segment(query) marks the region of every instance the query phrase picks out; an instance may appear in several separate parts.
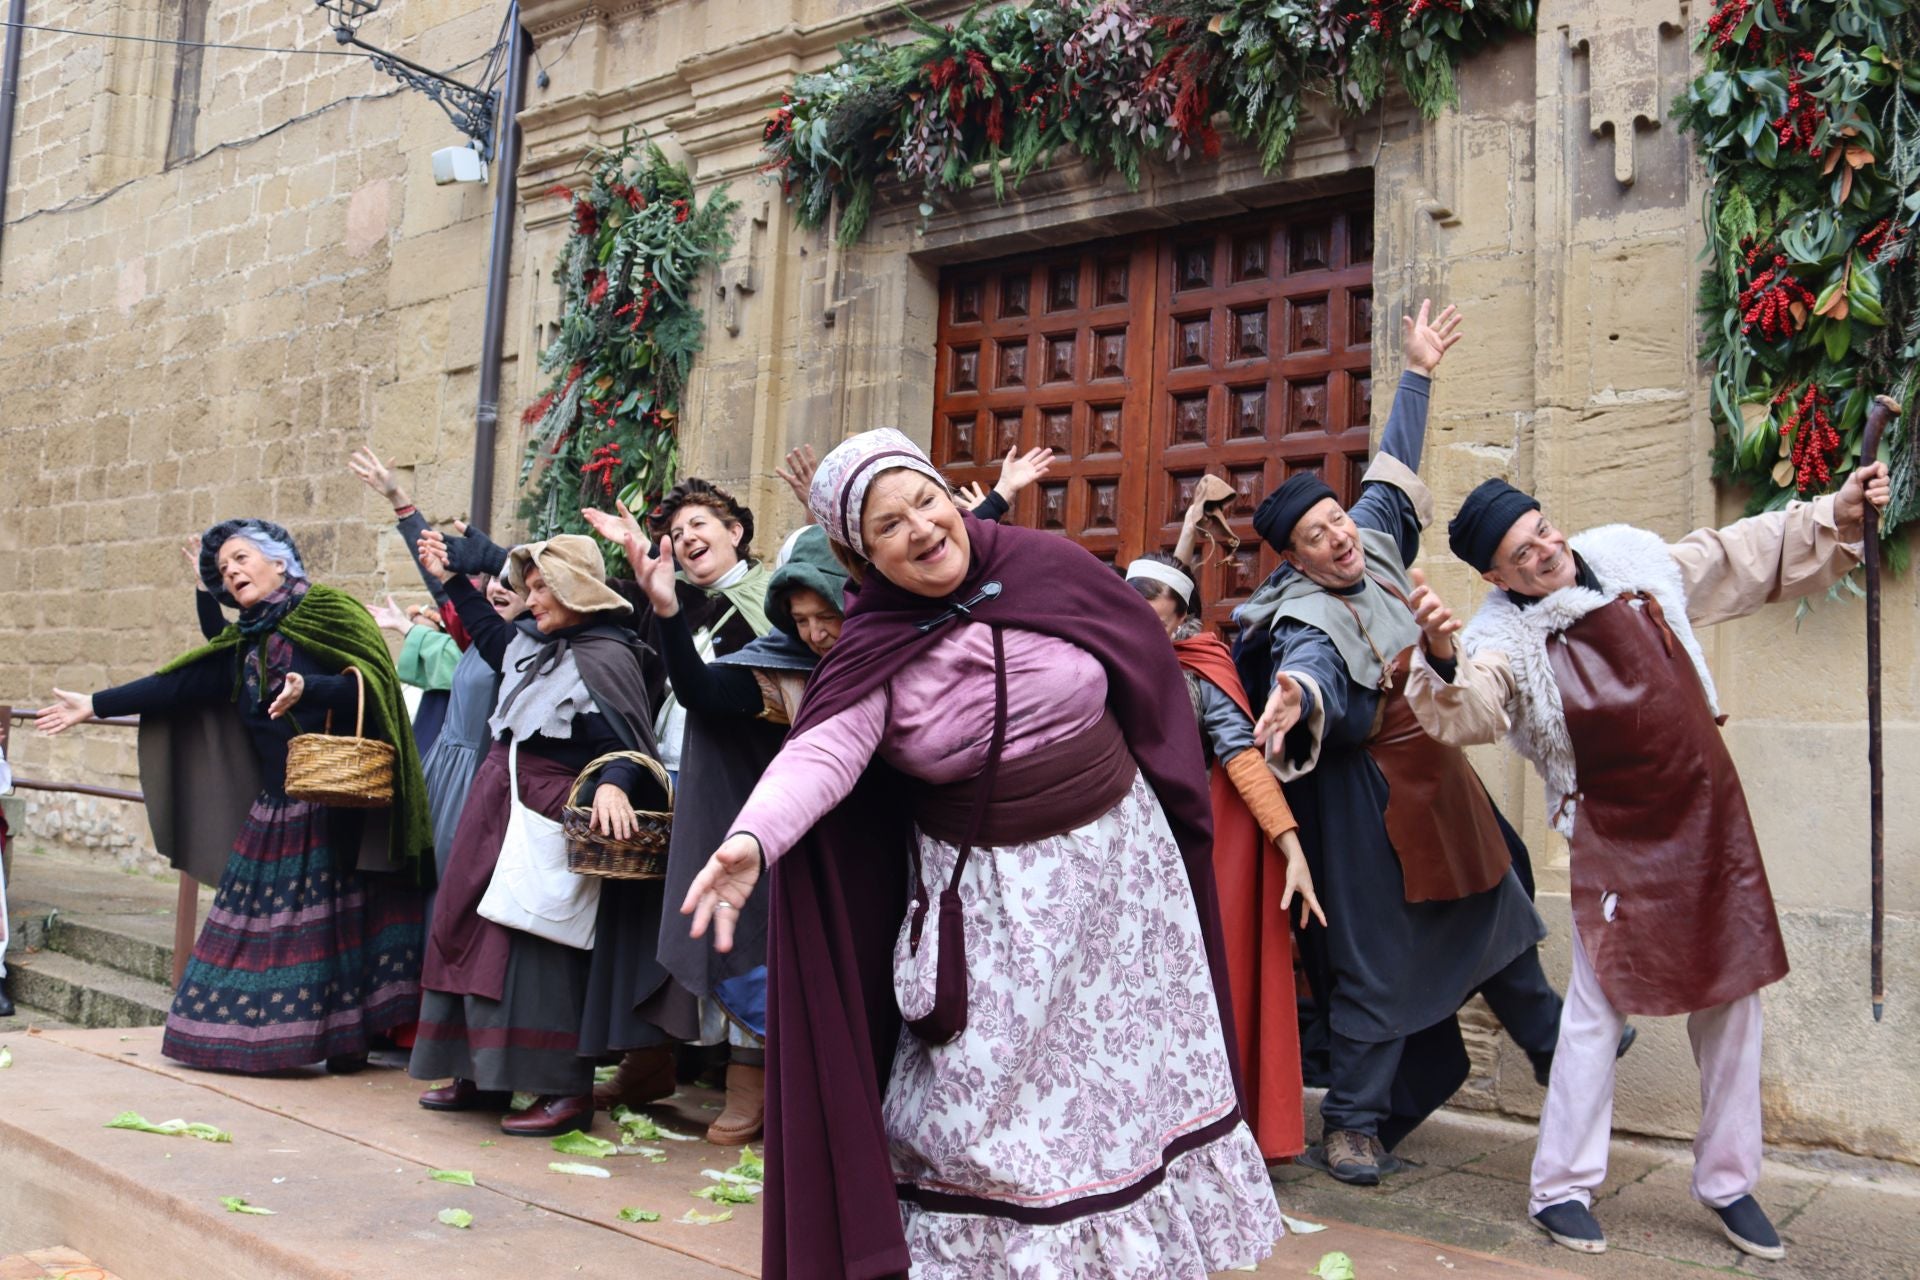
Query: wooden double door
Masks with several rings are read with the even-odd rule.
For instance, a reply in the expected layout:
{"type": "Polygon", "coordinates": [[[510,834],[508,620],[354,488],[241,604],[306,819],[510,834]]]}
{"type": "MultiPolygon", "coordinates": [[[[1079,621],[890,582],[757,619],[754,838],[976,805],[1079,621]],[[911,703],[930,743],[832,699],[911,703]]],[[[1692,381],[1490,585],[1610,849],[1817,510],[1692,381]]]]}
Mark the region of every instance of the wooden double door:
{"type": "Polygon", "coordinates": [[[1227,514],[1241,545],[1208,549],[1200,586],[1208,620],[1220,625],[1278,562],[1251,528],[1261,498],[1293,473],[1314,469],[1349,503],[1367,463],[1371,406],[1372,223],[1366,203],[1322,203],[1247,218],[1166,230],[1001,260],[950,267],[942,273],[934,433],[935,460],[954,483],[992,485],[1008,448],[1052,447],[1052,473],[1021,496],[1012,520],[1072,537],[1104,560],[1122,564],[1148,549],[1172,549],[1198,479],[1210,471],[1235,490],[1227,514]]]}

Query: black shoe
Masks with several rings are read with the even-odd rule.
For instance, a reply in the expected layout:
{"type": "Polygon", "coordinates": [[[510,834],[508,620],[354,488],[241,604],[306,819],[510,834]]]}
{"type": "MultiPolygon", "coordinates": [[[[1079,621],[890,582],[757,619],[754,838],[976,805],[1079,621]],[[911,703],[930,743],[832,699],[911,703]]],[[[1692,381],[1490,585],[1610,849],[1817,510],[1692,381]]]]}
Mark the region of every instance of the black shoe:
{"type": "Polygon", "coordinates": [[[1725,1235],[1741,1251],[1763,1259],[1776,1260],[1784,1257],[1785,1250],[1778,1234],[1767,1216],[1751,1195],[1746,1195],[1724,1207],[1711,1207],[1719,1218],[1725,1235]]]}
{"type": "Polygon", "coordinates": [[[1629,1023],[1624,1025],[1616,1050],[1616,1060],[1623,1058],[1636,1041],[1638,1033],[1637,1028],[1629,1023]]]}
{"type": "Polygon", "coordinates": [[[1299,1163],[1327,1173],[1338,1181],[1354,1186],[1376,1186],[1380,1181],[1381,1169],[1374,1153],[1373,1136],[1350,1130],[1334,1130],[1327,1134],[1322,1144],[1310,1147],[1299,1157],[1299,1163]]]}
{"type": "Polygon", "coordinates": [[[325,1060],[325,1068],[328,1074],[341,1075],[353,1074],[367,1069],[369,1062],[367,1053],[333,1055],[325,1060]]]}
{"type": "Polygon", "coordinates": [[[1579,1252],[1597,1254],[1605,1252],[1607,1247],[1603,1231],[1587,1205],[1571,1199],[1548,1206],[1531,1217],[1534,1223],[1560,1245],[1579,1252]]]}
{"type": "Polygon", "coordinates": [[[6,979],[0,977],[0,1018],[13,1016],[16,1012],[16,1006],[7,989],[6,979]]]}

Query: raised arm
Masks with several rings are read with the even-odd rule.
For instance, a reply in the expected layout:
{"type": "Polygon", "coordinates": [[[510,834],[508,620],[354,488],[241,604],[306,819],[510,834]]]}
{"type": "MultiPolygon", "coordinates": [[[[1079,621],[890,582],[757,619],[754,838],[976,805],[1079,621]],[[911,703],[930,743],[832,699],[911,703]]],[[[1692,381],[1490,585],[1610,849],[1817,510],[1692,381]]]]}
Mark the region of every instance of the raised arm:
{"type": "Polygon", "coordinates": [[[516,631],[515,625],[502,619],[487,602],[484,596],[463,577],[455,576],[445,582],[448,595],[473,643],[489,666],[497,671],[502,669],[507,649],[516,631]]]}

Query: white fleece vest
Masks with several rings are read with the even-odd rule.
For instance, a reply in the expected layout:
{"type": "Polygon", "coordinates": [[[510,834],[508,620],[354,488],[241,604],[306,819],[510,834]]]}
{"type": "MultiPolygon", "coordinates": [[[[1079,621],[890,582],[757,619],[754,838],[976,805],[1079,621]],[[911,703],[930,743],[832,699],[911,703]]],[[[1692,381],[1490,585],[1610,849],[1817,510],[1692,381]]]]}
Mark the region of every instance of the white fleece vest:
{"type": "Polygon", "coordinates": [[[1668,624],[1695,666],[1714,716],[1720,715],[1715,687],[1687,615],[1687,603],[1682,579],[1666,543],[1658,535],[1622,523],[1591,529],[1568,540],[1602,586],[1598,592],[1575,585],[1562,589],[1523,610],[1501,589],[1490,591],[1461,636],[1468,654],[1489,650],[1506,654],[1517,687],[1519,707],[1510,707],[1509,744],[1534,765],[1543,778],[1550,823],[1564,836],[1572,838],[1578,786],[1574,754],[1560,696],[1546,649],[1549,640],[1623,593],[1645,592],[1659,603],[1668,624]]]}

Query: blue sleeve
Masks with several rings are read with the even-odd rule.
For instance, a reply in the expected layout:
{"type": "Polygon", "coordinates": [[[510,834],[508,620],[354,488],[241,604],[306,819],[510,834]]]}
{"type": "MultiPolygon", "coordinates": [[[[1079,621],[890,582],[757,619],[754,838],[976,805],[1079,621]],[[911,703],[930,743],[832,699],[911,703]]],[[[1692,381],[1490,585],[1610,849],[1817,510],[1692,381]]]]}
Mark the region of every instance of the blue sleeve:
{"type": "Polygon", "coordinates": [[[1288,760],[1303,763],[1311,754],[1312,741],[1307,729],[1317,707],[1323,712],[1323,742],[1351,745],[1363,740],[1371,727],[1372,706],[1360,707],[1358,692],[1334,643],[1323,631],[1290,619],[1279,619],[1275,625],[1273,646],[1274,672],[1286,671],[1312,678],[1313,686],[1302,683],[1302,715],[1285,742],[1288,760]],[[1364,710],[1365,723],[1354,733],[1353,724],[1364,710]]]}
{"type": "Polygon", "coordinates": [[[444,604],[449,598],[443,585],[420,565],[418,557],[420,535],[429,527],[423,516],[416,510],[396,523],[398,529],[407,545],[416,570],[435,601],[444,604]]]}
{"type": "MultiPolygon", "coordinates": [[[[1414,471],[1419,469],[1424,448],[1431,380],[1410,370],[1402,374],[1378,452],[1393,457],[1414,471]]],[[[1411,499],[1398,486],[1376,482],[1364,485],[1361,494],[1348,512],[1358,526],[1382,531],[1393,537],[1400,550],[1403,564],[1411,564],[1419,552],[1420,524],[1411,499]]]]}

